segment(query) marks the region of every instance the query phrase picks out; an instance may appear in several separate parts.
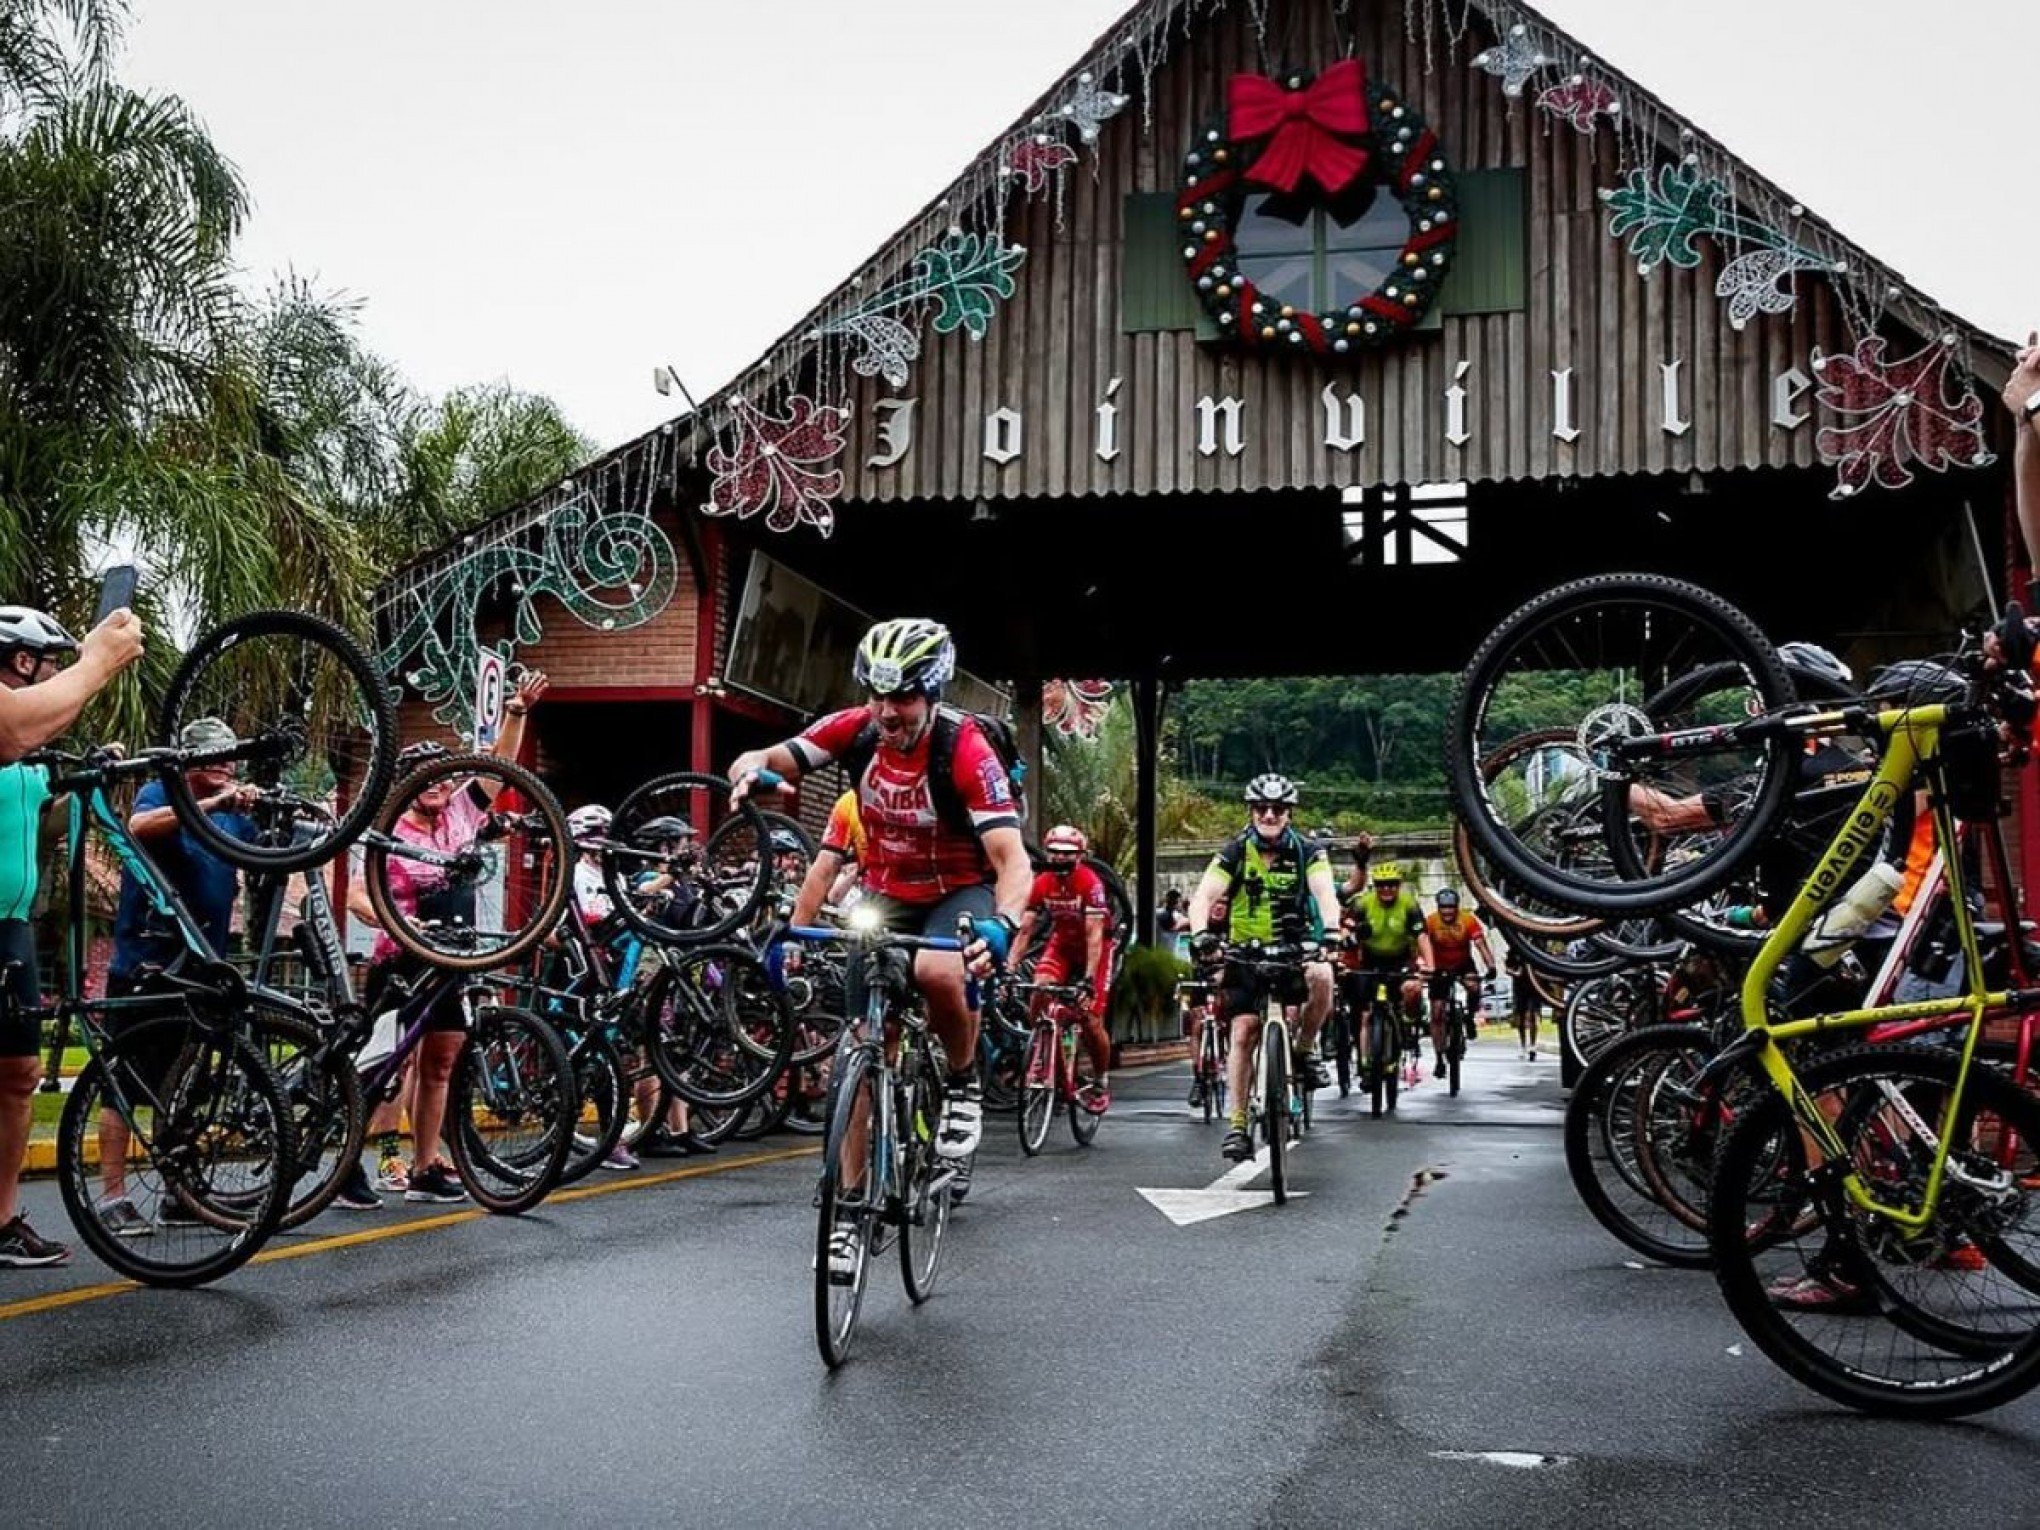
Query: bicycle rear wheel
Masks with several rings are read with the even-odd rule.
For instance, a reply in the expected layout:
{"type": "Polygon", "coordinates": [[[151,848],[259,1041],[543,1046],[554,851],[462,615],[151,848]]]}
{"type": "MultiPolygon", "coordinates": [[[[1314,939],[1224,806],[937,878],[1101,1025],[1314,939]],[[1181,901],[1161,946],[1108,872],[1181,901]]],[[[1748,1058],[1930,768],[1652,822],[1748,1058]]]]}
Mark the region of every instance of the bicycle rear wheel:
{"type": "Polygon", "coordinates": [[[578,1081],[567,1049],[553,1028],[532,1012],[502,1006],[484,1006],[476,1009],[474,1026],[458,1056],[448,1092],[446,1138],[457,1176],[476,1204],[495,1214],[520,1214],[537,1206],[561,1181],[572,1148],[579,1101],[578,1081]]]}
{"type": "Polygon", "coordinates": [[[1659,1200],[1637,1158],[1645,1143],[1671,1129],[1674,1117],[1668,1113],[1659,1127],[1646,1126],[1644,1116],[1655,1098],[1669,1111],[1669,1095],[1650,1086],[1670,1074],[1689,1079],[1716,1051],[1712,1035],[1702,1027],[1657,1027],[1629,1035],[1605,1050],[1580,1074],[1567,1108],[1562,1135],[1568,1173],[1584,1207],[1609,1233],[1630,1248],[1659,1263],[1681,1268],[1704,1268],[1712,1261],[1706,1237],[1672,1212],[1659,1200]]]}
{"type": "Polygon", "coordinates": [[[794,1043],[794,1023],[785,995],[774,984],[762,961],[749,946],[713,945],[670,951],[646,998],[652,1062],[668,1088],[691,1105],[724,1108],[743,1106],[765,1093],[786,1068],[794,1043]]]}
{"type": "MultiPolygon", "coordinates": [[[[1808,1161],[1804,1134],[1786,1101],[1773,1092],[1752,1105],[1720,1147],[1709,1218],[1717,1279],[1734,1317],[1772,1360],[1803,1384],[1854,1409],[1895,1416],[1948,1417],[1974,1413],[2021,1396],[2040,1380],[2040,1193],[2029,1186],[2040,1172],[2040,1103],[1987,1067],[1975,1067],[1964,1082],[1964,1103],[1952,1126],[1949,1168],[1933,1218],[1922,1232],[1909,1234],[1849,1201],[1839,1178],[1808,1161]],[[1799,1294],[1817,1286],[1831,1298],[1813,1307],[1799,1294]],[[1746,1231],[1761,1220],[1769,1233],[1754,1239],[1746,1231]]],[[[1843,1142],[1849,1166],[1881,1201],[1917,1206],[1931,1154],[1921,1126],[1937,1132],[1962,1063],[1956,1055],[1898,1046],[1847,1051],[1800,1069],[1801,1085],[1843,1142]]]]}
{"type": "Polygon", "coordinates": [[[875,1084],[870,1053],[860,1048],[842,1055],[834,1108],[825,1140],[824,1159],[816,1201],[817,1219],[813,1264],[814,1328],[818,1351],[832,1371],[848,1358],[869,1276],[877,1220],[870,1196],[879,1168],[873,1147],[877,1134],[868,1127],[876,1117],[875,1084]],[[853,1122],[865,1122],[864,1145],[852,1156],[853,1122]]]}
{"type": "Polygon", "coordinates": [[[1095,1079],[1088,1046],[1079,1038],[1073,1068],[1072,1091],[1066,1104],[1072,1135],[1079,1146],[1088,1146],[1095,1140],[1103,1116],[1090,1110],[1084,1105],[1084,1097],[1095,1079]]]}
{"type": "Polygon", "coordinates": [[[1446,769],[1456,806],[1477,849],[1529,891],[1587,915],[1654,913],[1692,901],[1729,879],[1757,853],[1792,791],[1797,752],[1790,739],[1736,740],[1726,729],[1794,700],[1792,684],[1777,654],[1749,618],[1709,591],[1656,575],[1602,575],[1559,586],[1515,611],[1485,640],[1459,681],[1447,734],[1446,769]],[[1606,835],[1652,836],[1631,808],[1705,801],[1714,839],[1684,859],[1664,859],[1649,845],[1638,856],[1650,875],[1626,879],[1607,850],[1606,835]],[[1491,778],[1487,759],[1528,731],[1570,733],[1572,747],[1531,751],[1491,778]],[[1699,728],[1721,728],[1673,751],[1624,760],[1615,749],[1625,739],[1699,728]],[[1715,678],[1691,702],[1648,714],[1643,704],[1697,669],[1715,678]]]}
{"type": "Polygon", "coordinates": [[[629,1123],[631,1088],[622,1056],[604,1033],[596,1030],[569,1043],[569,1055],[574,1067],[577,1095],[571,1145],[560,1184],[572,1184],[587,1176],[616,1150],[629,1123]]]}
{"type": "Polygon", "coordinates": [[[378,924],[400,947],[430,965],[452,971],[481,972],[509,963],[531,951],[557,929],[570,889],[574,857],[563,811],[536,774],[493,755],[450,755],[427,761],[395,783],[362,859],[366,888],[378,924]]]}
{"type": "Polygon", "coordinates": [[[1290,1126],[1287,1033],[1283,1027],[1271,1024],[1264,1027],[1262,1042],[1266,1079],[1262,1101],[1264,1134],[1269,1153],[1270,1183],[1276,1205],[1285,1204],[1287,1199],[1286,1156],[1290,1126]]]}
{"type": "Polygon", "coordinates": [[[217,1280],[247,1262],[274,1233],[287,1206],[296,1161],[290,1108],[273,1073],[254,1044],[233,1033],[203,1028],[179,1014],[135,1023],[113,1039],[77,1078],[62,1111],[58,1131],[58,1172],[65,1208],[85,1244],[119,1275],[154,1286],[187,1287],[217,1280]],[[110,1112],[129,1143],[119,1157],[121,1193],[140,1215],[140,1233],[118,1234],[100,1217],[98,1187],[107,1168],[95,1155],[105,1137],[101,1113],[110,1112]]]}
{"type": "Polygon", "coordinates": [[[199,792],[181,768],[161,777],[180,825],[219,856],[240,869],[280,874],[325,863],[367,829],[389,786],[398,747],[394,701],[382,679],[354,639],[327,621],[295,611],[259,611],[219,626],[198,639],[177,668],[158,712],[154,742],[164,747],[183,748],[185,731],[203,720],[223,724],[233,740],[205,752],[216,759],[238,762],[243,783],[261,789],[261,803],[248,815],[211,815],[199,808],[199,792]]]}
{"type": "Polygon", "coordinates": [[[358,1163],[366,1132],[368,1111],[352,1061],[336,1050],[319,1059],[320,1034],[306,1023],[257,1008],[254,1013],[254,1037],[279,1084],[292,1115],[297,1168],[278,1230],[291,1230],[319,1216],[337,1196],[350,1169],[358,1163]]]}

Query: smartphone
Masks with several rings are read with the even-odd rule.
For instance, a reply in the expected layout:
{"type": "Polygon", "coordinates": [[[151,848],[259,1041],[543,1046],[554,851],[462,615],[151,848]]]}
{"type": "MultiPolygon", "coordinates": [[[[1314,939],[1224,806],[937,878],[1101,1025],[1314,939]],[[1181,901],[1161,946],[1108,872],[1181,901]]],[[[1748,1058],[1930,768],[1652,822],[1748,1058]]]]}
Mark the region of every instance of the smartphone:
{"type": "Polygon", "coordinates": [[[97,610],[94,620],[95,627],[117,610],[132,606],[138,579],[138,571],[135,565],[123,564],[110,567],[103,575],[97,610]]]}

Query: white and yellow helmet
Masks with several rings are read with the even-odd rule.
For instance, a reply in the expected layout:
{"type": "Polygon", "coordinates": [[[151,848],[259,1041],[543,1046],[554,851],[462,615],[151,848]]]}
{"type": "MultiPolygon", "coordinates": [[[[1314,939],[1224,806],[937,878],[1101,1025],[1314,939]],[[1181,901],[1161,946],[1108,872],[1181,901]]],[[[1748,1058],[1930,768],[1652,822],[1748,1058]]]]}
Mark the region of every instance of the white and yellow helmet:
{"type": "Polygon", "coordinates": [[[925,618],[900,618],[877,623],[864,635],[855,652],[853,677],[860,687],[880,696],[914,688],[932,700],[938,697],[955,670],[955,646],[945,625],[925,618]]]}

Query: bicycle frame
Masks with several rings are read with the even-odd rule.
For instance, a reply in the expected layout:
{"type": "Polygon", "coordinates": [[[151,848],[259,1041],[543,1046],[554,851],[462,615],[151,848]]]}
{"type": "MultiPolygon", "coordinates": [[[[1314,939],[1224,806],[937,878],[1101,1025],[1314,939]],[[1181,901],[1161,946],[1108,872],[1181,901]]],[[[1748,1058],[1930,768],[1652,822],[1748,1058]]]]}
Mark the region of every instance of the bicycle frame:
{"type": "MultiPolygon", "coordinates": [[[[1801,1127],[1829,1160],[1846,1159],[1847,1151],[1836,1131],[1804,1088],[1780,1044],[1836,1030],[1969,1015],[1960,1053],[1961,1066],[1936,1128],[1928,1129],[1902,1100],[1895,1101],[1916,1131],[1933,1140],[1932,1157],[1919,1210],[1889,1205],[1873,1196],[1853,1168],[1841,1176],[1844,1191],[1856,1206],[1914,1234],[1932,1225],[1947,1169],[1952,1140],[1986,1018],[1994,1010],[2026,1014],[2040,1008],[2040,989],[1985,990],[1980,943],[1967,900],[1958,825],[1944,787],[1940,740],[1950,709],[1942,704],[1878,712],[1874,723],[1888,742],[1877,770],[1780,922],[1754,958],[1741,988],[1740,1007],[1745,1032],[1755,1040],[1756,1060],[1775,1088],[1787,1098],[1801,1127]],[[1935,843],[1965,965],[1966,993],[1945,998],[1822,1014],[1805,1019],[1770,1021],[1765,1007],[1769,983],[1831,900],[1851,886],[1852,873],[1922,776],[1935,788],[1931,804],[1935,843]]],[[[1840,731],[1850,724],[1846,714],[1828,711],[1800,722],[1807,735],[1840,731]]],[[[2018,937],[2018,920],[2009,921],[2015,945],[2018,937]]]]}

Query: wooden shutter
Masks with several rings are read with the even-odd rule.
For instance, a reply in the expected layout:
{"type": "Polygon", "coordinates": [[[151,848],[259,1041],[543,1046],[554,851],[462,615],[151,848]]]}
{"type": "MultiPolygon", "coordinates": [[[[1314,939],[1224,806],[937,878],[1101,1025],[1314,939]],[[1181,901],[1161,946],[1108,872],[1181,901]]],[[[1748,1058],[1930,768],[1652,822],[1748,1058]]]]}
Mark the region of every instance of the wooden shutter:
{"type": "Polygon", "coordinates": [[[1521,311],[1527,307],[1526,285],[1527,239],[1525,172],[1520,167],[1463,171],[1456,174],[1461,227],[1454,260],[1436,310],[1461,315],[1521,311]]]}

